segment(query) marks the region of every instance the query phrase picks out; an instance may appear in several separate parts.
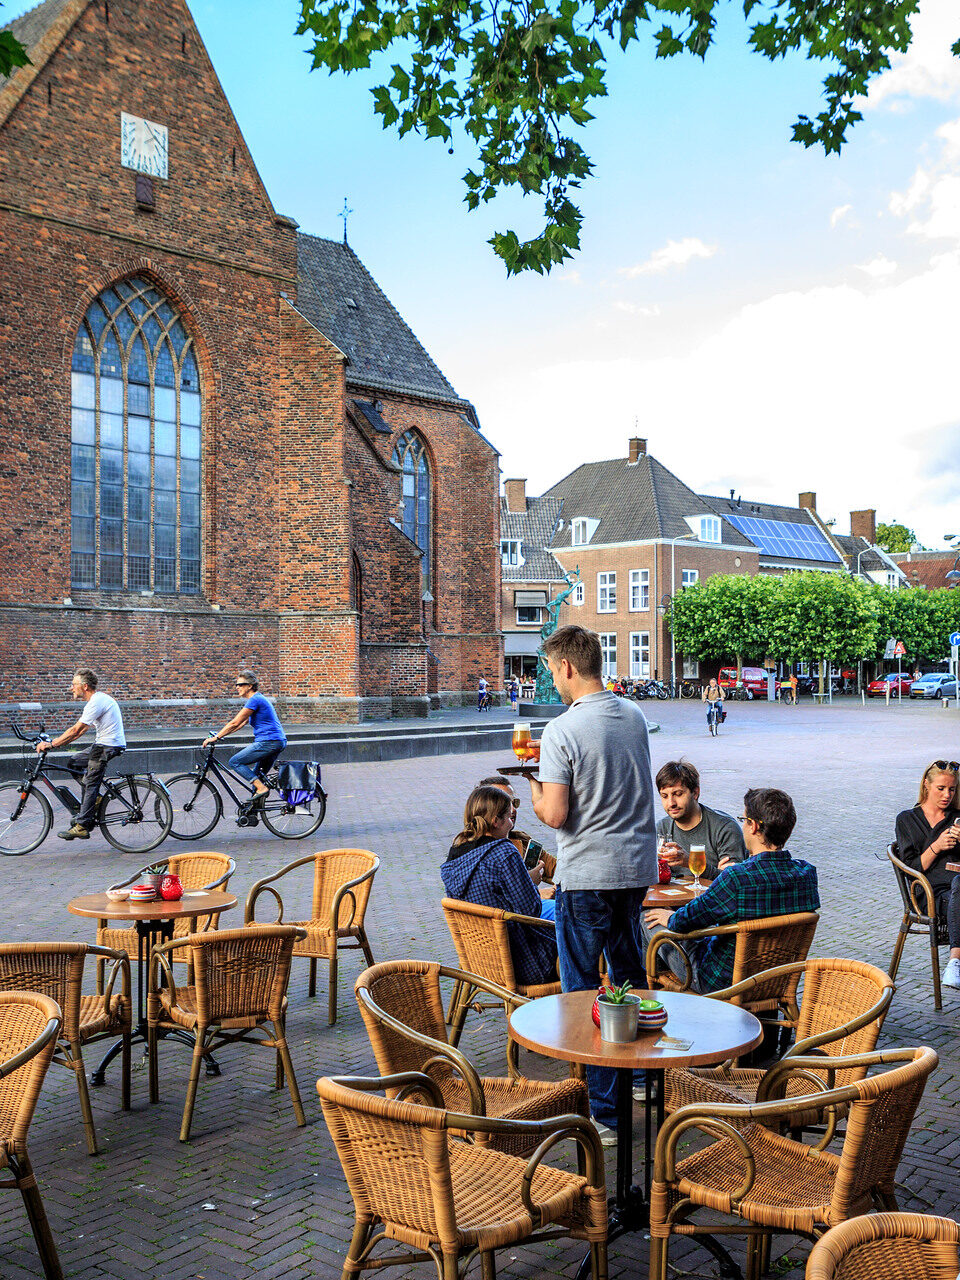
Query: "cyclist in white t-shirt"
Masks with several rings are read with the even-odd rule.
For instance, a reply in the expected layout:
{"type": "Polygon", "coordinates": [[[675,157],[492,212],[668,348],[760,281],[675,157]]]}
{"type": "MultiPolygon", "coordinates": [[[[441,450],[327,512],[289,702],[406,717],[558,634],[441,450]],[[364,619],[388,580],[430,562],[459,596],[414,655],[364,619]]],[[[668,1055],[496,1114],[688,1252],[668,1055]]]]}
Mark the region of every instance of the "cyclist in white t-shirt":
{"type": "Polygon", "coordinates": [[[80,669],[73,677],[71,688],[73,698],[85,703],[80,719],[72,726],[50,742],[37,742],[36,750],[41,752],[67,745],[94,727],[96,736],[94,745],[73,757],[69,766],[74,772],[83,774],[81,807],[70,828],[57,834],[64,839],[87,839],[96,821],[97,799],[107,763],[125,750],[126,744],[121,712],[118,703],[107,694],[97,691],[98,676],[90,669],[80,669]]]}

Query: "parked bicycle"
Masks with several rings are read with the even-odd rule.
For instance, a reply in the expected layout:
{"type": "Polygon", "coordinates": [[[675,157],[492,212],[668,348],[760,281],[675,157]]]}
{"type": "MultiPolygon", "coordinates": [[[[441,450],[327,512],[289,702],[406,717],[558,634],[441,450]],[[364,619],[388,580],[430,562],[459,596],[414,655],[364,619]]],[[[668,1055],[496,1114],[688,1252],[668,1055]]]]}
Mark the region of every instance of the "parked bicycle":
{"type": "Polygon", "coordinates": [[[702,691],[702,685],[698,680],[688,679],[684,679],[679,684],[679,698],[700,698],[702,691]]]}
{"type": "MultiPolygon", "coordinates": [[[[223,815],[224,803],[220,792],[208,775],[212,775],[228,794],[235,805],[237,826],[254,827],[261,821],[272,834],[284,839],[299,839],[314,834],[325,818],[327,797],[320,783],[319,765],[315,766],[315,777],[310,788],[288,786],[283,760],[261,779],[269,787],[266,794],[258,797],[252,784],[216,759],[213,745],[197,749],[197,765],[193,771],[168,777],[166,784],[173,806],[173,822],[170,834],[178,840],[196,840],[209,834],[223,815]],[[240,789],[241,795],[234,792],[231,782],[240,789]]],[[[286,768],[292,767],[293,762],[286,762],[286,768]]]]}
{"type": "MultiPolygon", "coordinates": [[[[22,782],[0,782],[0,855],[19,856],[35,851],[49,834],[53,821],[53,809],[40,785],[73,817],[80,811],[81,797],[65,784],[56,784],[47,776],[48,772],[63,773],[77,783],[81,775],[68,764],[53,764],[48,753],[33,753],[25,763],[26,772],[22,782]]],[[[163,784],[151,775],[130,773],[103,780],[98,801],[97,824],[104,837],[113,847],[125,852],[143,854],[157,847],[170,831],[173,815],[170,798],[163,784]]],[[[17,721],[13,719],[9,725],[15,737],[32,748],[40,741],[51,741],[42,724],[36,736],[25,734],[17,721]]]]}

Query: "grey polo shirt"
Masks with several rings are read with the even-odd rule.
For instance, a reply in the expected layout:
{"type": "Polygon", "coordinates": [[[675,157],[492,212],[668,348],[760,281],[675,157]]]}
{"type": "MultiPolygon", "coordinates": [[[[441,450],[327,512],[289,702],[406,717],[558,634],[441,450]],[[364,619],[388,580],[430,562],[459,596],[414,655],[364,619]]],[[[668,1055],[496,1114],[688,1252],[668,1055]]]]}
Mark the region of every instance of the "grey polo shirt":
{"type": "Polygon", "coordinates": [[[569,815],[559,830],[556,879],[565,890],[635,888],[649,885],[657,881],[657,867],[654,807],[647,724],[639,706],[606,690],[582,696],[562,715],[546,724],[542,737],[539,774],[541,783],[559,783],[569,786],[569,815]]]}

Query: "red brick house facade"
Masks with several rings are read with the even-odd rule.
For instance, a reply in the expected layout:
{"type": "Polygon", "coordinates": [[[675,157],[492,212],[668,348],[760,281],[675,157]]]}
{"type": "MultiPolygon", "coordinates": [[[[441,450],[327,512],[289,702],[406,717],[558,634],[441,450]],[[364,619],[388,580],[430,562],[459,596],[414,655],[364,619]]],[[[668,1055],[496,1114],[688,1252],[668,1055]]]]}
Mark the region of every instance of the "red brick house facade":
{"type": "Polygon", "coordinates": [[[94,666],[133,723],[208,723],[209,710],[194,703],[229,696],[233,671],[251,665],[290,721],[343,720],[423,711],[430,695],[458,697],[500,664],[497,454],[480,433],[474,409],[457,395],[348,246],[303,235],[272,207],[185,4],[109,6],[102,0],[48,0],[10,25],[33,61],[0,84],[0,409],[6,439],[0,470],[0,703],[62,701],[76,666],[94,666]]]}

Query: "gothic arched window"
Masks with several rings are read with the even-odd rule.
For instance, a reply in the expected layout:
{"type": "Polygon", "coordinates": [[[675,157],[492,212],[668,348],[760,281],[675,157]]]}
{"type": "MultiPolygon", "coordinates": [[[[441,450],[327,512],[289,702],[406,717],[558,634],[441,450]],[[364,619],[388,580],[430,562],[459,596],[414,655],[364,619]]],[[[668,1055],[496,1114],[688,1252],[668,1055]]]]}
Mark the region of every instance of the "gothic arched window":
{"type": "Polygon", "coordinates": [[[416,432],[410,431],[400,437],[394,449],[392,461],[402,470],[400,484],[403,531],[423,550],[422,571],[424,584],[429,585],[431,578],[431,518],[430,514],[431,492],[430,472],[424,442],[416,432]]]}
{"type": "Polygon", "coordinates": [[[71,585],[75,588],[197,594],[200,588],[201,404],[198,369],[192,342],[175,311],[150,281],[138,276],[105,289],[88,308],[74,343],[72,366],[72,488],[71,585]]]}

